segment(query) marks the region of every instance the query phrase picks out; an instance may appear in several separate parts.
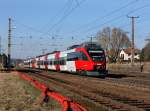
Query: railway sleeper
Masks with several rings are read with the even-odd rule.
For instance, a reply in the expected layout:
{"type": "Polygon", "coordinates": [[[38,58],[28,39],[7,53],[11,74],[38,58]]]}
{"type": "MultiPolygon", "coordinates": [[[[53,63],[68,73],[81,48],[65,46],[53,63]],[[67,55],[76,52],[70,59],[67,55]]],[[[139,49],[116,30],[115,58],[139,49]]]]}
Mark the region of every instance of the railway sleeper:
{"type": "Polygon", "coordinates": [[[109,107],[113,110],[122,111],[129,111],[129,109],[123,107],[123,106],[116,105],[112,104],[114,105],[110,105],[107,107],[111,106],[109,107]]]}
{"type": "Polygon", "coordinates": [[[117,111],[129,111],[129,109],[117,109],[117,111]]]}
{"type": "Polygon", "coordinates": [[[122,100],[124,99],[120,100],[124,103],[130,104],[131,103],[142,103],[137,100],[125,100],[127,99],[122,100]]]}
{"type": "Polygon", "coordinates": [[[143,105],[141,106],[137,106],[140,108],[150,108],[150,105],[143,105]]]}
{"type": "Polygon", "coordinates": [[[150,105],[147,105],[143,104],[145,105],[140,105],[137,107],[142,108],[150,108],[150,105]]]}
{"type": "Polygon", "coordinates": [[[103,104],[110,104],[108,102],[102,101],[98,103],[105,105],[103,104]]]}
{"type": "Polygon", "coordinates": [[[112,105],[112,109],[122,109],[122,106],[116,105],[112,105]]]}
{"type": "MultiPolygon", "coordinates": [[[[124,104],[126,101],[127,105],[129,103],[136,103],[136,105],[138,101],[136,100],[131,100],[127,98],[122,98],[114,97],[111,95],[106,95],[105,93],[103,94],[104,93],[100,94],[104,97],[104,96],[112,98],[112,100],[117,100],[118,98],[118,101],[122,101],[124,104]],[[128,100],[127,101],[127,99],[128,99],[128,100]]],[[[115,110],[119,109],[120,111],[122,111],[120,110],[127,111],[126,109],[122,107],[121,109],[121,107],[119,108],[119,104],[118,107],[115,107],[114,103],[113,106],[110,102],[106,101],[108,102],[104,101],[100,101],[99,103],[105,106],[109,107],[113,109],[117,109],[115,110]]],[[[91,98],[90,96],[86,96],[88,98],[96,102],[98,101],[95,97],[91,98]]],[[[148,108],[147,107],[148,110],[147,111],[150,109],[148,108]]],[[[83,96],[85,97],[85,95],[83,96]]],[[[60,82],[60,81],[59,80],[59,82],[60,82]]],[[[140,103],[141,103],[141,102],[140,101],[140,103]]],[[[143,107],[143,109],[144,109],[144,108],[143,107]]]]}
{"type": "Polygon", "coordinates": [[[131,105],[134,105],[140,107],[144,106],[145,108],[146,106],[150,107],[150,104],[146,104],[141,102],[142,103],[138,102],[140,103],[131,103],[131,105]]]}
{"type": "Polygon", "coordinates": [[[150,111],[150,108],[144,108],[145,111],[150,111]]]}

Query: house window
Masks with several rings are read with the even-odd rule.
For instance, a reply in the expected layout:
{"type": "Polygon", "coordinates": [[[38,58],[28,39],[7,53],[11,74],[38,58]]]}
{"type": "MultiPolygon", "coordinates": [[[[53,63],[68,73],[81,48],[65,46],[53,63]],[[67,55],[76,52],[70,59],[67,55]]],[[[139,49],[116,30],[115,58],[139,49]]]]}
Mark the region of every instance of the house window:
{"type": "Polygon", "coordinates": [[[132,53],[128,53],[128,56],[132,55],[130,54],[132,53]]]}
{"type": "Polygon", "coordinates": [[[124,54],[121,54],[121,59],[124,59],[124,54]]]}

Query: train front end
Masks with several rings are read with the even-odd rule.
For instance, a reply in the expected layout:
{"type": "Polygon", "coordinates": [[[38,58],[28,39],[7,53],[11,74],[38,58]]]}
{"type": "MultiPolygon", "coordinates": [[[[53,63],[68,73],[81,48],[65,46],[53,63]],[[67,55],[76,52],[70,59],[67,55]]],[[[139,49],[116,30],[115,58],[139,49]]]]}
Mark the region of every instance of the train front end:
{"type": "Polygon", "coordinates": [[[92,49],[88,50],[88,53],[90,57],[93,64],[92,63],[93,67],[93,70],[88,72],[87,71],[87,76],[89,74],[103,76],[105,77],[107,75],[106,64],[106,60],[104,51],[102,49],[94,50],[93,49],[91,50],[92,49]]]}
{"type": "Polygon", "coordinates": [[[106,59],[104,50],[103,50],[99,44],[95,43],[93,43],[89,42],[89,43],[84,44],[84,47],[86,51],[86,55],[88,56],[90,62],[89,66],[92,68],[86,71],[86,75],[93,76],[107,77],[105,76],[109,73],[108,72],[106,69],[106,59]]]}

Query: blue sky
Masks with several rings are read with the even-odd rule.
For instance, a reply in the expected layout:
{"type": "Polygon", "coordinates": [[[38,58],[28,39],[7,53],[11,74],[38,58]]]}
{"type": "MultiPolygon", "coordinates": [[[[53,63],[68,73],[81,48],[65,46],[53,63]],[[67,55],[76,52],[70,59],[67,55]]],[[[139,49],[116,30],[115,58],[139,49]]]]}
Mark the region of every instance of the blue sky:
{"type": "Polygon", "coordinates": [[[98,31],[107,26],[111,27],[120,27],[125,31],[129,32],[129,38],[131,35],[131,20],[126,17],[127,14],[131,16],[140,16],[136,20],[135,37],[135,41],[136,47],[140,48],[144,47],[145,43],[145,39],[150,35],[150,11],[149,13],[150,7],[150,0],[0,0],[0,34],[2,38],[2,48],[4,52],[7,52],[8,20],[9,16],[13,19],[12,23],[13,27],[12,40],[12,57],[17,58],[25,58],[29,56],[33,56],[37,55],[42,54],[42,49],[46,49],[45,52],[49,52],[55,50],[65,50],[69,46],[73,44],[77,44],[89,40],[89,36],[94,36],[98,31]]]}

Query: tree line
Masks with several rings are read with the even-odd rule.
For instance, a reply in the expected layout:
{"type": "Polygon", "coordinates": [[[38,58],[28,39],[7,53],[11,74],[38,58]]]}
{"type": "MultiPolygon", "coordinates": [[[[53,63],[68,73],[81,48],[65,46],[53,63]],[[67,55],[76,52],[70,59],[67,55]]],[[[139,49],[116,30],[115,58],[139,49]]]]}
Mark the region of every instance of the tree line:
{"type": "Polygon", "coordinates": [[[141,60],[146,61],[150,61],[150,40],[141,51],[141,55],[139,56],[141,56],[141,60]]]}
{"type": "MultiPolygon", "coordinates": [[[[111,29],[110,27],[106,27],[96,33],[96,38],[99,43],[100,43],[102,47],[102,48],[107,52],[105,53],[110,52],[112,53],[108,55],[111,55],[111,58],[115,58],[113,59],[117,60],[119,59],[119,53],[121,49],[125,49],[131,47],[131,40],[129,39],[128,32],[126,32],[123,30],[119,28],[114,27],[114,28],[111,29]]],[[[146,61],[150,61],[150,39],[148,42],[142,50],[141,49],[140,56],[140,60],[146,61]]]]}
{"type": "Polygon", "coordinates": [[[104,28],[98,32],[96,36],[97,40],[101,45],[102,47],[106,52],[107,54],[107,52],[111,52],[111,58],[113,58],[117,60],[118,58],[119,60],[119,53],[121,49],[127,48],[131,47],[131,42],[127,34],[128,33],[119,28],[113,28],[111,29],[110,27],[106,27],[104,28]]]}

